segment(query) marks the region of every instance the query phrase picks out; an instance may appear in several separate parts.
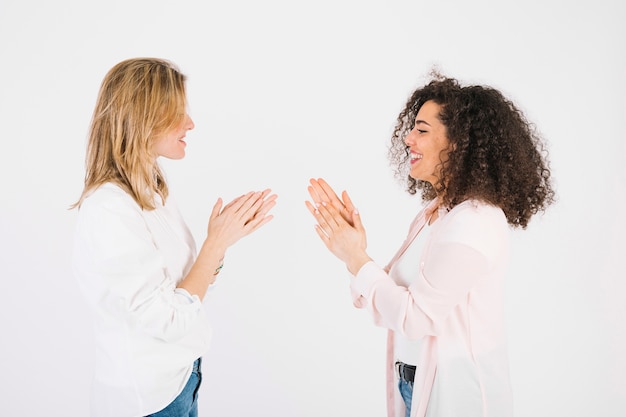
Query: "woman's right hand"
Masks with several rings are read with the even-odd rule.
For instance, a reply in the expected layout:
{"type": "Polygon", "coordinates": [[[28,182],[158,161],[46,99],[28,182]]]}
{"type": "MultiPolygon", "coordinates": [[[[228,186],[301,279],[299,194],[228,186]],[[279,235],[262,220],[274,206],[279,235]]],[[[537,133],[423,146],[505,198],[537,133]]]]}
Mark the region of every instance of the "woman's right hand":
{"type": "Polygon", "coordinates": [[[248,193],[236,198],[222,208],[223,202],[221,198],[218,199],[212,210],[209,221],[206,241],[210,243],[214,248],[219,248],[223,251],[243,237],[253,232],[271,220],[274,216],[266,214],[275,206],[277,195],[274,194],[270,195],[271,190],[267,189],[261,192],[248,192],[248,193]]]}

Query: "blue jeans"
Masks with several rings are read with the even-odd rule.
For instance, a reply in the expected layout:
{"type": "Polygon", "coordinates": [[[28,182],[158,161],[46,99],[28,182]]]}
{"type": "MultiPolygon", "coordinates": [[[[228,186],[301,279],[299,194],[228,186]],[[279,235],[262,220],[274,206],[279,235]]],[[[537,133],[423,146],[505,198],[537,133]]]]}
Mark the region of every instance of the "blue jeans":
{"type": "Polygon", "coordinates": [[[201,384],[202,377],[201,370],[201,358],[198,358],[194,363],[194,367],[187,383],[183,390],[167,407],[156,413],[150,415],[145,417],[198,417],[197,404],[197,400],[198,390],[201,384]]]}
{"type": "Polygon", "coordinates": [[[400,378],[398,382],[398,388],[405,404],[406,410],[405,417],[410,417],[413,389],[413,382],[407,382],[400,378]]]}

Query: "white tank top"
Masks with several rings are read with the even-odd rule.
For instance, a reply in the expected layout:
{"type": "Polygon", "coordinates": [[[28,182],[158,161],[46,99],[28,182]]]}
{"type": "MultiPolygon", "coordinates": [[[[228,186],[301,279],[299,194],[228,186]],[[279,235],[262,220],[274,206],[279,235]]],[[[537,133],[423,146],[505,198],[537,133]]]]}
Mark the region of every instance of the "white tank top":
{"type": "MultiPolygon", "coordinates": [[[[415,280],[419,273],[420,265],[420,260],[425,243],[432,227],[426,224],[403,254],[394,264],[389,273],[390,277],[399,285],[407,287],[415,280]]],[[[422,339],[414,340],[410,340],[398,332],[394,332],[395,359],[411,365],[418,365],[417,361],[419,357],[422,339]]]]}

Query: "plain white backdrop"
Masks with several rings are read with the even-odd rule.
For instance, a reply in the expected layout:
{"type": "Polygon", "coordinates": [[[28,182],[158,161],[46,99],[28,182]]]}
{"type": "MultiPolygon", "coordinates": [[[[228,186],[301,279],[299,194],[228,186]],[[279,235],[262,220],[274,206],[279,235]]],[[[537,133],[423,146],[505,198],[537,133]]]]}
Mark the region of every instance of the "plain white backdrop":
{"type": "Polygon", "coordinates": [[[624,215],[626,172],[626,33],[624,5],[615,0],[580,2],[545,0],[523,1],[286,0],[194,1],[1,1],[0,6],[0,109],[2,202],[0,208],[0,333],[0,416],[86,416],[93,359],[90,315],[69,269],[76,212],[67,209],[81,194],[87,130],[100,82],[110,67],[127,57],[152,56],[172,59],[188,77],[190,113],[197,127],[188,134],[187,157],[181,161],[163,161],[173,194],[199,243],[203,237],[211,207],[219,196],[229,200],[244,192],[269,187],[280,196],[273,221],[229,250],[218,286],[207,304],[215,330],[212,349],[205,359],[200,405],[201,416],[367,416],[384,416],[384,329],[374,327],[367,313],[351,307],[346,269],[320,243],[305,205],[309,177],[323,177],[339,191],[347,188],[360,211],[368,233],[369,253],[381,265],[387,262],[404,238],[410,221],[421,206],[393,177],[385,155],[394,120],[408,96],[434,66],[465,83],[485,83],[500,89],[523,109],[547,140],[559,202],[524,231],[513,232],[514,252],[507,292],[512,379],[518,417],[591,416],[622,416],[626,414],[626,290],[624,266],[626,222],[624,215]]]}

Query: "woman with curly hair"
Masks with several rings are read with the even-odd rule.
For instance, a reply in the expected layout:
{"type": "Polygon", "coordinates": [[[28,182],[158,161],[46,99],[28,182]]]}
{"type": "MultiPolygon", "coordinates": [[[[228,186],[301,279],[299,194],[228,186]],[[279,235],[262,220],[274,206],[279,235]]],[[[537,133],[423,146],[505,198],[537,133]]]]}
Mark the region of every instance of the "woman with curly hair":
{"type": "Polygon", "coordinates": [[[209,217],[205,240],[197,252],[195,242],[169,192],[165,176],[159,165],[159,158],[180,159],[185,157],[186,135],[195,125],[186,110],[185,76],[169,61],[153,58],[133,58],[121,62],[110,69],[102,82],[91,124],[87,147],[86,170],[82,195],[74,206],[79,209],[75,237],[73,268],[81,289],[94,313],[96,348],[95,375],[92,386],[91,415],[105,417],[197,417],[197,395],[201,380],[201,358],[209,349],[211,330],[202,302],[221,269],[226,250],[240,239],[258,229],[273,218],[268,213],[275,204],[276,195],[270,195],[270,190],[246,193],[225,205],[218,198],[209,217]]]}
{"type": "Polygon", "coordinates": [[[355,307],[369,309],[376,325],[389,329],[387,359],[387,404],[389,417],[458,416],[505,417],[513,415],[504,315],[504,284],[509,258],[509,229],[525,229],[532,215],[545,210],[554,200],[546,151],[541,139],[519,109],[498,91],[490,87],[477,85],[463,86],[456,80],[436,74],[430,82],[414,91],[398,117],[389,148],[389,156],[399,178],[406,178],[408,193],[420,193],[425,206],[411,224],[407,238],[390,262],[383,268],[374,263],[367,253],[366,234],[359,215],[346,190],[339,197],[324,179],[311,179],[308,191],[313,201],[305,203],[317,221],[316,230],[326,247],[345,264],[352,275],[351,288],[355,307]]]}

